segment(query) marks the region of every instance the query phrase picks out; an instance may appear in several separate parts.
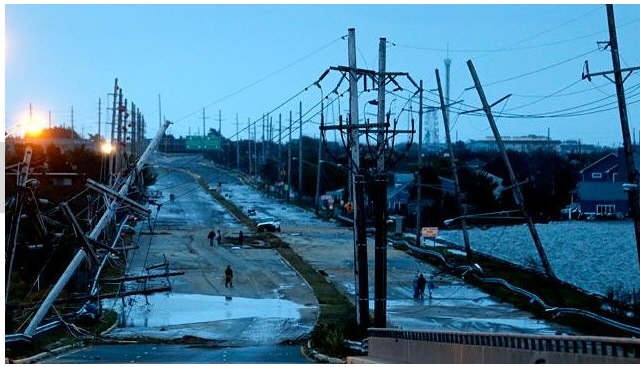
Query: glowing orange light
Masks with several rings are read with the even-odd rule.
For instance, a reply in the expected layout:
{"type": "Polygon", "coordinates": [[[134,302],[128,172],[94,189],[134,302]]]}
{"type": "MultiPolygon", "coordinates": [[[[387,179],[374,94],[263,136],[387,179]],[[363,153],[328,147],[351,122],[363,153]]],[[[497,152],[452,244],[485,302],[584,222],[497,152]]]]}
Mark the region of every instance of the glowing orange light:
{"type": "Polygon", "coordinates": [[[103,154],[109,154],[113,152],[114,148],[110,142],[103,142],[101,145],[100,149],[103,154]]]}

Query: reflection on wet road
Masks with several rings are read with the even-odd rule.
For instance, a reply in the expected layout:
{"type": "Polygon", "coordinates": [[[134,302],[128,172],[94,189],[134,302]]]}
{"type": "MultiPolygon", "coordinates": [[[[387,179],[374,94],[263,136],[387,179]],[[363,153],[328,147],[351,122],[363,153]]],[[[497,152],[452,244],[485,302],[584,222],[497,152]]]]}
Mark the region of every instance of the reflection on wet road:
{"type": "Polygon", "coordinates": [[[144,297],[138,297],[135,305],[126,304],[123,310],[121,303],[113,304],[113,300],[103,300],[103,306],[118,311],[121,317],[120,326],[110,333],[110,337],[121,338],[131,338],[141,336],[152,337],[165,340],[177,339],[189,336],[215,341],[220,345],[255,345],[280,343],[311,331],[311,325],[302,325],[299,320],[305,311],[311,311],[315,307],[308,307],[283,299],[254,299],[239,297],[215,296],[191,294],[171,294],[156,294],[148,296],[146,303],[144,297]]]}

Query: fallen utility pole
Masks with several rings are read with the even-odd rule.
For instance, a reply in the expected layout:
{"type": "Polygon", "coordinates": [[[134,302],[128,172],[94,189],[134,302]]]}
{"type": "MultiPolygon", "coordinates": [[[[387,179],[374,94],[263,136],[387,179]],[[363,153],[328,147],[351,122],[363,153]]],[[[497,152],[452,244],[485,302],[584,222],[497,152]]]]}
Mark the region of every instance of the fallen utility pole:
{"type": "Polygon", "coordinates": [[[546,276],[553,281],[557,279],[548,261],[545,251],[541,242],[539,236],[530,216],[527,212],[524,203],[524,199],[513,170],[506,152],[506,149],[496,125],[490,106],[487,100],[483,89],[475,69],[471,60],[467,60],[467,64],[473,79],[476,88],[489,122],[504,163],[509,175],[510,181],[515,185],[513,193],[515,202],[519,206],[525,217],[530,232],[543,266],[546,276]]]}
{"type": "Polygon", "coordinates": [[[607,74],[614,74],[614,78],[615,82],[623,141],[623,146],[627,169],[627,180],[629,184],[626,190],[628,192],[629,214],[633,221],[634,225],[634,229],[639,265],[640,263],[640,205],[639,182],[638,171],[634,160],[633,147],[629,127],[624,88],[624,80],[622,76],[623,71],[628,71],[629,75],[635,70],[639,70],[640,67],[636,67],[621,69],[614,15],[613,5],[607,3],[606,7],[610,39],[608,45],[611,49],[612,62],[614,70],[612,71],[595,73],[589,73],[588,67],[588,63],[585,62],[586,72],[582,74],[582,79],[588,79],[590,82],[592,76],[602,75],[608,79],[607,74]]]}
{"type": "Polygon", "coordinates": [[[461,193],[457,169],[451,140],[448,107],[445,102],[438,68],[435,70],[440,103],[444,123],[446,139],[449,155],[450,163],[452,167],[454,180],[454,192],[460,215],[461,215],[460,220],[462,230],[466,256],[468,263],[471,263],[472,259],[470,243],[467,229],[466,220],[467,211],[466,210],[466,205],[463,205],[461,199],[461,193]]]}
{"type": "MultiPolygon", "coordinates": [[[[87,257],[87,253],[84,249],[80,248],[64,272],[49,293],[25,330],[24,335],[29,336],[33,336],[37,328],[48,312],[54,301],[59,295],[77,269],[87,257]]],[[[118,192],[121,197],[125,197],[131,185],[143,167],[150,155],[156,148],[166,130],[171,123],[167,120],[142,155],[118,192]]],[[[95,240],[103,230],[114,215],[120,204],[120,200],[114,198],[109,204],[104,214],[88,236],[90,238],[95,240]]]]}

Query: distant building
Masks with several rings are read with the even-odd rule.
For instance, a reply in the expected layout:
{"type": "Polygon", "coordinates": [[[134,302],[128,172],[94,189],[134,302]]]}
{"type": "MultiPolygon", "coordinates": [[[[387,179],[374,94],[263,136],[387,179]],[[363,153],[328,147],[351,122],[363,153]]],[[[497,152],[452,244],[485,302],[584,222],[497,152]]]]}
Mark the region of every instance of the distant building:
{"type": "MultiPolygon", "coordinates": [[[[623,184],[628,182],[627,168],[623,150],[621,147],[617,152],[606,154],[602,158],[581,170],[581,182],[578,183],[578,191],[580,210],[583,214],[609,217],[610,216],[626,216],[629,210],[628,195],[623,189],[623,184]]],[[[640,156],[634,152],[634,160],[637,166],[640,161],[640,156]]]]}
{"type": "Polygon", "coordinates": [[[99,145],[94,141],[86,139],[58,138],[49,138],[29,137],[29,139],[8,137],[6,141],[5,151],[14,151],[16,146],[25,144],[36,145],[40,145],[45,151],[49,145],[53,145],[59,147],[61,152],[64,153],[70,150],[83,147],[88,150],[99,151],[99,145]]]}
{"type": "MultiPolygon", "coordinates": [[[[515,137],[504,136],[502,139],[506,149],[521,152],[532,152],[539,149],[558,152],[560,151],[560,146],[562,142],[559,140],[553,140],[548,137],[533,135],[529,135],[525,136],[515,137]]],[[[471,140],[465,144],[467,148],[473,151],[495,151],[499,149],[497,143],[493,137],[488,137],[481,140],[471,140]]]]}
{"type": "Polygon", "coordinates": [[[560,144],[560,154],[584,154],[602,151],[606,148],[598,146],[591,144],[585,144],[578,140],[566,140],[560,144]]]}

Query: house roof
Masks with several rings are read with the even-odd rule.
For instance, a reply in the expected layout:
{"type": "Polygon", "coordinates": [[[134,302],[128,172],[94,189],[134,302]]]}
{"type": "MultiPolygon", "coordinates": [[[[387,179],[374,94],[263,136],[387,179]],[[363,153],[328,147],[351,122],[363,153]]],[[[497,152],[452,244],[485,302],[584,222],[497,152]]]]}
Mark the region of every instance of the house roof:
{"type": "Polygon", "coordinates": [[[608,153],[608,154],[591,164],[579,171],[580,174],[583,174],[583,172],[595,166],[612,156],[616,158],[617,158],[617,155],[613,153],[608,153]]]}

